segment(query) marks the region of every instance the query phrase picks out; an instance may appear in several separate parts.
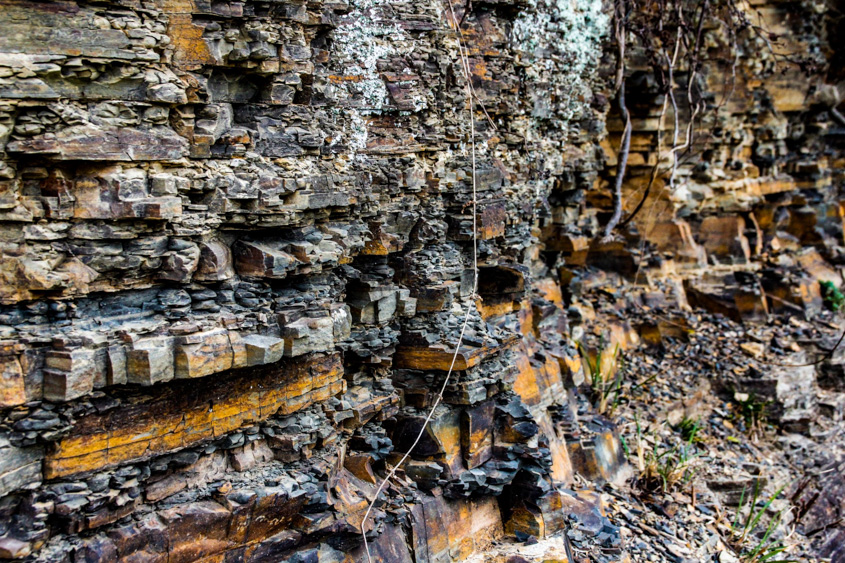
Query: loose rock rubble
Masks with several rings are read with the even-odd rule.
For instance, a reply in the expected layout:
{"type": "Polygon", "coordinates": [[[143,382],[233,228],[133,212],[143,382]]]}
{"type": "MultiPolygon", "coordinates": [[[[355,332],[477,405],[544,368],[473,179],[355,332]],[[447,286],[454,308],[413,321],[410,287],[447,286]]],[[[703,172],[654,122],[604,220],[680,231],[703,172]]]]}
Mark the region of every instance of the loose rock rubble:
{"type": "Polygon", "coordinates": [[[765,325],[739,324],[720,315],[691,311],[666,320],[661,309],[645,310],[640,295],[609,297],[606,292],[591,299],[598,313],[595,326],[601,327],[604,314],[616,315],[621,307],[628,321],[661,319],[683,329],[647,342],[644,338],[638,350],[623,352],[622,372],[624,379],[613,415],[628,449],[628,460],[636,470],[638,463],[637,446],[642,440],[648,464],[650,451],[671,452],[682,447],[691,447],[690,479],[663,492],[635,479],[626,487],[607,488],[612,522],[630,539],[626,544],[633,560],[666,561],[735,561],[730,531],[739,502],[749,503],[756,483],[760,482],[760,508],[782,485],[784,489],[764,515],[764,524],[755,527],[752,544],[763,535],[771,518],[783,510],[782,521],[772,537],[785,542],[790,560],[817,561],[821,557],[834,557],[840,545],[838,511],[842,498],[839,488],[838,454],[845,444],[842,410],[817,407],[822,403],[840,405],[845,396],[818,386],[829,360],[808,366],[809,361],[824,356],[810,343],[840,338],[842,320],[826,312],[809,322],[793,317],[774,317],[765,325]],[[692,442],[685,434],[685,420],[699,425],[692,442]],[[749,404],[761,406],[759,419],[749,416],[749,404]]]}

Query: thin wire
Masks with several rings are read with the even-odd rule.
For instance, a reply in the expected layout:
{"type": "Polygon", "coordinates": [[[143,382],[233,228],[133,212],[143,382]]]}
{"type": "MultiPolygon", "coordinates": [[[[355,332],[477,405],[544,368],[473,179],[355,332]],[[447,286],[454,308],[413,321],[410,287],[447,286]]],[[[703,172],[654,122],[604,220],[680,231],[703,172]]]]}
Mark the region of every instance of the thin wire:
{"type": "Polygon", "coordinates": [[[451,378],[469,320],[478,285],[477,215],[476,155],[473,92],[470,82],[469,63],[461,39],[461,31],[454,13],[451,0],[447,0],[452,23],[455,29],[461,65],[466,83],[468,110],[470,116],[472,171],[473,259],[473,288],[467,304],[466,313],[448,372],[439,393],[420,430],[414,442],[400,460],[393,466],[377,489],[373,499],[369,504],[361,523],[360,529],[364,542],[368,563],[373,562],[366,534],[365,525],[379,496],[400,467],[404,464],[420,441],[437,408],[442,401],[444,393],[451,378]]]}
{"type": "Polygon", "coordinates": [[[485,105],[476,91],[474,86],[469,78],[471,73],[468,58],[469,48],[464,49],[460,37],[463,33],[462,28],[463,22],[470,10],[469,4],[469,0],[464,9],[464,13],[460,21],[456,19],[451,1],[448,2],[449,8],[451,14],[457,37],[461,60],[465,67],[464,72],[471,95],[475,102],[481,109],[494,132],[498,132],[498,128],[489,113],[485,105]]]}

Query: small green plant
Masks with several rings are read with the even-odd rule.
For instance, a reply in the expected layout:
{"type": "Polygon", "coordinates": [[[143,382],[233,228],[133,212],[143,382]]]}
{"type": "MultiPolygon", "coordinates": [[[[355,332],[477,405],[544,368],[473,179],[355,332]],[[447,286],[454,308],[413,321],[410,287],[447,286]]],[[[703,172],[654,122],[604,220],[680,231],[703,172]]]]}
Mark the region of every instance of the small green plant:
{"type": "Polygon", "coordinates": [[[772,535],[782,520],[784,510],[780,511],[771,519],[762,536],[755,542],[749,543],[749,539],[753,534],[764,514],[785,488],[785,485],[780,487],[760,508],[756,508],[761,490],[761,480],[757,479],[755,483],[751,500],[748,506],[748,512],[745,516],[743,522],[742,514],[745,504],[747,488],[744,487],[734,521],[731,526],[729,541],[738,553],[741,561],[745,563],[794,563],[795,560],[779,559],[774,559],[788,549],[781,540],[773,540],[772,535]]]}
{"type": "Polygon", "coordinates": [[[699,433],[702,427],[701,419],[692,419],[684,417],[678,425],[676,429],[680,433],[683,440],[690,444],[694,444],[701,443],[703,440],[699,433]]]}
{"type": "Polygon", "coordinates": [[[737,403],[740,417],[744,423],[747,433],[754,439],[761,435],[766,423],[768,406],[773,403],[770,400],[766,401],[760,400],[752,393],[748,394],[744,393],[734,392],[734,398],[737,403]]]}
{"type": "Polygon", "coordinates": [[[622,357],[618,343],[614,348],[610,365],[605,369],[603,348],[600,344],[595,361],[591,361],[590,354],[583,345],[579,342],[577,346],[583,361],[586,365],[593,398],[598,414],[612,413],[620,404],[623,379],[622,371],[622,357]]]}
{"type": "Polygon", "coordinates": [[[827,281],[819,281],[824,305],[830,310],[836,312],[841,310],[845,304],[845,295],[835,286],[833,282],[827,281]]]}
{"type": "Polygon", "coordinates": [[[635,417],[637,432],[637,450],[639,475],[638,482],[641,488],[648,492],[667,492],[679,484],[688,484],[694,477],[697,471],[694,463],[698,456],[692,441],[686,441],[681,444],[670,446],[662,446],[656,434],[653,434],[653,447],[646,448],[642,430],[639,420],[635,417]]]}

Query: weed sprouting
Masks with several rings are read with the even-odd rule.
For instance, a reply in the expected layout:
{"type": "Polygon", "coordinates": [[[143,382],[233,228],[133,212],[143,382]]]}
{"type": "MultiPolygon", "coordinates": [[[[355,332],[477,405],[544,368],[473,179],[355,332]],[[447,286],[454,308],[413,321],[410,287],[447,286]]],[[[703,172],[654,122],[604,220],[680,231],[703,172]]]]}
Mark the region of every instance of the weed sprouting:
{"type": "MultiPolygon", "coordinates": [[[[662,446],[656,434],[652,434],[653,446],[646,448],[642,428],[637,417],[636,421],[637,435],[637,451],[639,475],[637,482],[642,489],[648,492],[667,492],[679,484],[688,484],[694,477],[698,469],[695,465],[698,455],[692,440],[671,446],[662,446]]],[[[690,437],[695,439],[695,433],[690,437]]]]}
{"type": "Polygon", "coordinates": [[[594,403],[599,414],[612,413],[618,406],[622,397],[623,369],[623,358],[618,344],[614,347],[612,356],[609,362],[606,362],[605,352],[602,346],[599,347],[595,360],[591,361],[590,354],[583,345],[579,342],[577,346],[583,361],[586,365],[594,403]]]}
{"type": "Polygon", "coordinates": [[[690,444],[694,444],[701,443],[703,440],[699,433],[702,427],[702,423],[700,419],[692,419],[684,417],[678,425],[676,429],[680,433],[683,440],[690,444]]]}
{"type": "Polygon", "coordinates": [[[749,394],[735,392],[734,396],[739,408],[738,414],[744,423],[747,433],[754,439],[762,434],[767,418],[767,410],[772,401],[759,400],[753,393],[749,394]]]}
{"type": "Polygon", "coordinates": [[[742,563],[792,563],[796,560],[774,558],[786,551],[787,547],[782,540],[775,540],[771,537],[783,518],[784,510],[779,511],[771,520],[760,538],[753,542],[749,542],[762,517],[771,505],[780,495],[786,486],[779,487],[775,492],[760,508],[756,508],[761,490],[761,480],[757,479],[755,483],[751,500],[748,504],[748,512],[743,518],[742,514],[745,504],[747,488],[743,489],[736,515],[730,529],[729,541],[738,553],[742,563]]]}

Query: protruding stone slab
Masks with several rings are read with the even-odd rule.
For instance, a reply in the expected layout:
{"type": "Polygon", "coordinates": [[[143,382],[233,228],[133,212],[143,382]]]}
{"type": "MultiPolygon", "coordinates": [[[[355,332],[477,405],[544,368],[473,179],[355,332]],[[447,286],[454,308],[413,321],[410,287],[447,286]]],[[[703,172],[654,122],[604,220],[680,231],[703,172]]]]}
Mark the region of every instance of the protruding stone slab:
{"type": "Polygon", "coordinates": [[[525,292],[525,278],[526,272],[524,268],[509,264],[501,264],[503,265],[484,266],[479,269],[478,293],[488,299],[493,298],[513,300],[518,299],[525,292]]]}
{"type": "Polygon", "coordinates": [[[750,248],[748,239],[744,236],[745,220],[739,216],[711,216],[703,219],[699,233],[702,243],[708,253],[722,259],[731,259],[744,262],[750,260],[750,248]]]}
{"type": "Polygon", "coordinates": [[[127,352],[125,347],[121,344],[117,344],[108,348],[107,353],[107,385],[118,385],[127,383],[127,352]]]}
{"type": "Polygon", "coordinates": [[[269,364],[277,362],[283,357],[285,341],[277,337],[254,334],[242,338],[246,348],[247,365],[251,366],[269,364]]]}
{"type": "Polygon", "coordinates": [[[172,337],[159,336],[142,339],[132,344],[132,348],[127,353],[127,382],[143,385],[149,385],[173,379],[174,375],[174,342],[172,337]]]}
{"type": "Polygon", "coordinates": [[[389,286],[379,286],[375,284],[363,287],[358,284],[347,289],[347,302],[350,306],[353,322],[367,324],[383,323],[392,319],[397,314],[399,293],[396,288],[389,286]]]}
{"type": "Polygon", "coordinates": [[[223,281],[232,278],[234,274],[231,251],[227,245],[218,239],[199,243],[200,254],[196,271],[193,278],[198,281],[223,281]]]}
{"type": "Polygon", "coordinates": [[[843,282],[840,274],[814,249],[802,251],[798,257],[798,261],[801,266],[812,278],[832,283],[837,287],[841,287],[843,282]]]}
{"type": "Polygon", "coordinates": [[[317,351],[325,351],[331,349],[334,345],[334,320],[329,316],[324,317],[312,318],[305,317],[288,324],[282,328],[282,335],[284,339],[285,357],[293,357],[317,351]]]}
{"type": "Polygon", "coordinates": [[[492,457],[493,441],[493,427],[494,405],[492,401],[487,401],[476,406],[465,409],[461,416],[461,439],[462,455],[468,469],[472,469],[481,465],[492,457]]]}
{"type": "Polygon", "coordinates": [[[45,360],[44,381],[44,398],[53,401],[66,401],[86,395],[94,389],[95,380],[98,376],[98,367],[95,361],[95,354],[93,350],[85,348],[73,350],[53,350],[48,353],[45,360]]]}
{"type": "MultiPolygon", "coordinates": [[[[172,219],[182,214],[182,200],[175,196],[151,196],[148,187],[147,175],[141,170],[133,168],[122,172],[118,165],[100,171],[95,175],[81,175],[76,178],[69,188],[64,182],[59,186],[57,182],[47,183],[42,186],[42,195],[50,197],[73,197],[73,217],[79,219],[132,219],[165,220],[172,219]]],[[[184,241],[185,246],[190,246],[184,241]]]]}
{"type": "Polygon", "coordinates": [[[164,261],[162,268],[158,275],[160,279],[184,283],[190,281],[192,276],[196,270],[199,262],[200,252],[196,244],[191,242],[178,239],[171,239],[169,246],[169,254],[164,261]]]}
{"type": "Polygon", "coordinates": [[[426,495],[423,499],[422,506],[415,507],[412,511],[412,524],[413,543],[416,547],[416,553],[425,553],[427,562],[463,560],[471,555],[473,551],[488,544],[492,540],[501,536],[503,531],[502,516],[498,501],[495,497],[488,497],[477,500],[448,500],[439,494],[432,496],[426,495]]]}
{"type": "Polygon", "coordinates": [[[259,440],[248,443],[241,447],[234,449],[230,455],[232,466],[236,471],[241,472],[246,471],[256,466],[274,459],[273,451],[268,446],[266,441],[259,440]]]}
{"type": "Polygon", "coordinates": [[[344,468],[360,479],[368,483],[375,485],[377,484],[377,479],[372,468],[372,457],[369,455],[363,455],[347,454],[344,458],[344,468]]]}
{"type": "Polygon", "coordinates": [[[237,241],[233,248],[236,271],[243,276],[280,279],[286,277],[289,272],[295,268],[296,260],[293,256],[281,250],[272,248],[269,244],[245,241],[237,241]]]}
{"type": "Polygon", "coordinates": [[[7,146],[7,152],[46,156],[56,160],[113,161],[141,161],[174,160],[187,156],[188,150],[187,141],[168,128],[139,129],[127,127],[101,129],[88,125],[71,126],[55,134],[46,134],[29,139],[11,142],[7,146]]]}
{"type": "MultiPolygon", "coordinates": [[[[460,412],[440,405],[431,420],[426,426],[421,439],[414,449],[413,456],[417,459],[425,459],[439,462],[446,467],[446,478],[455,478],[463,469],[463,463],[461,455],[461,441],[460,412]]],[[[414,442],[425,422],[425,415],[401,417],[392,438],[396,449],[393,455],[402,455],[398,452],[406,452],[414,442]]]]}
{"type": "Polygon", "coordinates": [[[174,357],[174,373],[176,378],[197,378],[231,369],[233,362],[233,352],[226,329],[215,329],[176,338],[174,357]]]}
{"type": "Polygon", "coordinates": [[[485,359],[510,347],[516,340],[515,336],[495,347],[486,346],[475,348],[462,346],[456,356],[454,348],[450,349],[444,345],[437,345],[428,347],[398,346],[394,359],[394,365],[398,368],[449,371],[455,356],[454,370],[463,371],[478,365],[485,359]]]}
{"type": "MultiPolygon", "coordinates": [[[[481,240],[488,240],[497,238],[505,235],[507,219],[506,204],[504,200],[479,203],[476,220],[477,238],[481,240]]],[[[472,230],[473,222],[471,214],[455,214],[448,217],[450,226],[449,235],[455,240],[467,241],[472,239],[472,230]]]]}
{"type": "Polygon", "coordinates": [[[31,547],[30,543],[21,541],[8,536],[6,537],[0,538],[0,558],[7,559],[22,559],[31,554],[31,547]]]}
{"type": "Polygon", "coordinates": [[[4,408],[16,406],[26,402],[25,382],[23,372],[19,358],[15,355],[9,355],[5,356],[0,356],[0,408],[4,408]]]}
{"type": "Polygon", "coordinates": [[[656,245],[658,251],[671,253],[678,262],[702,266],[706,264],[706,252],[703,247],[696,243],[690,225],[683,220],[657,222],[648,234],[648,240],[656,245]]]}
{"type": "Polygon", "coordinates": [[[41,447],[19,448],[11,445],[8,439],[4,436],[0,436],[0,498],[22,488],[33,488],[41,485],[41,464],[43,457],[43,451],[41,447]]]}

